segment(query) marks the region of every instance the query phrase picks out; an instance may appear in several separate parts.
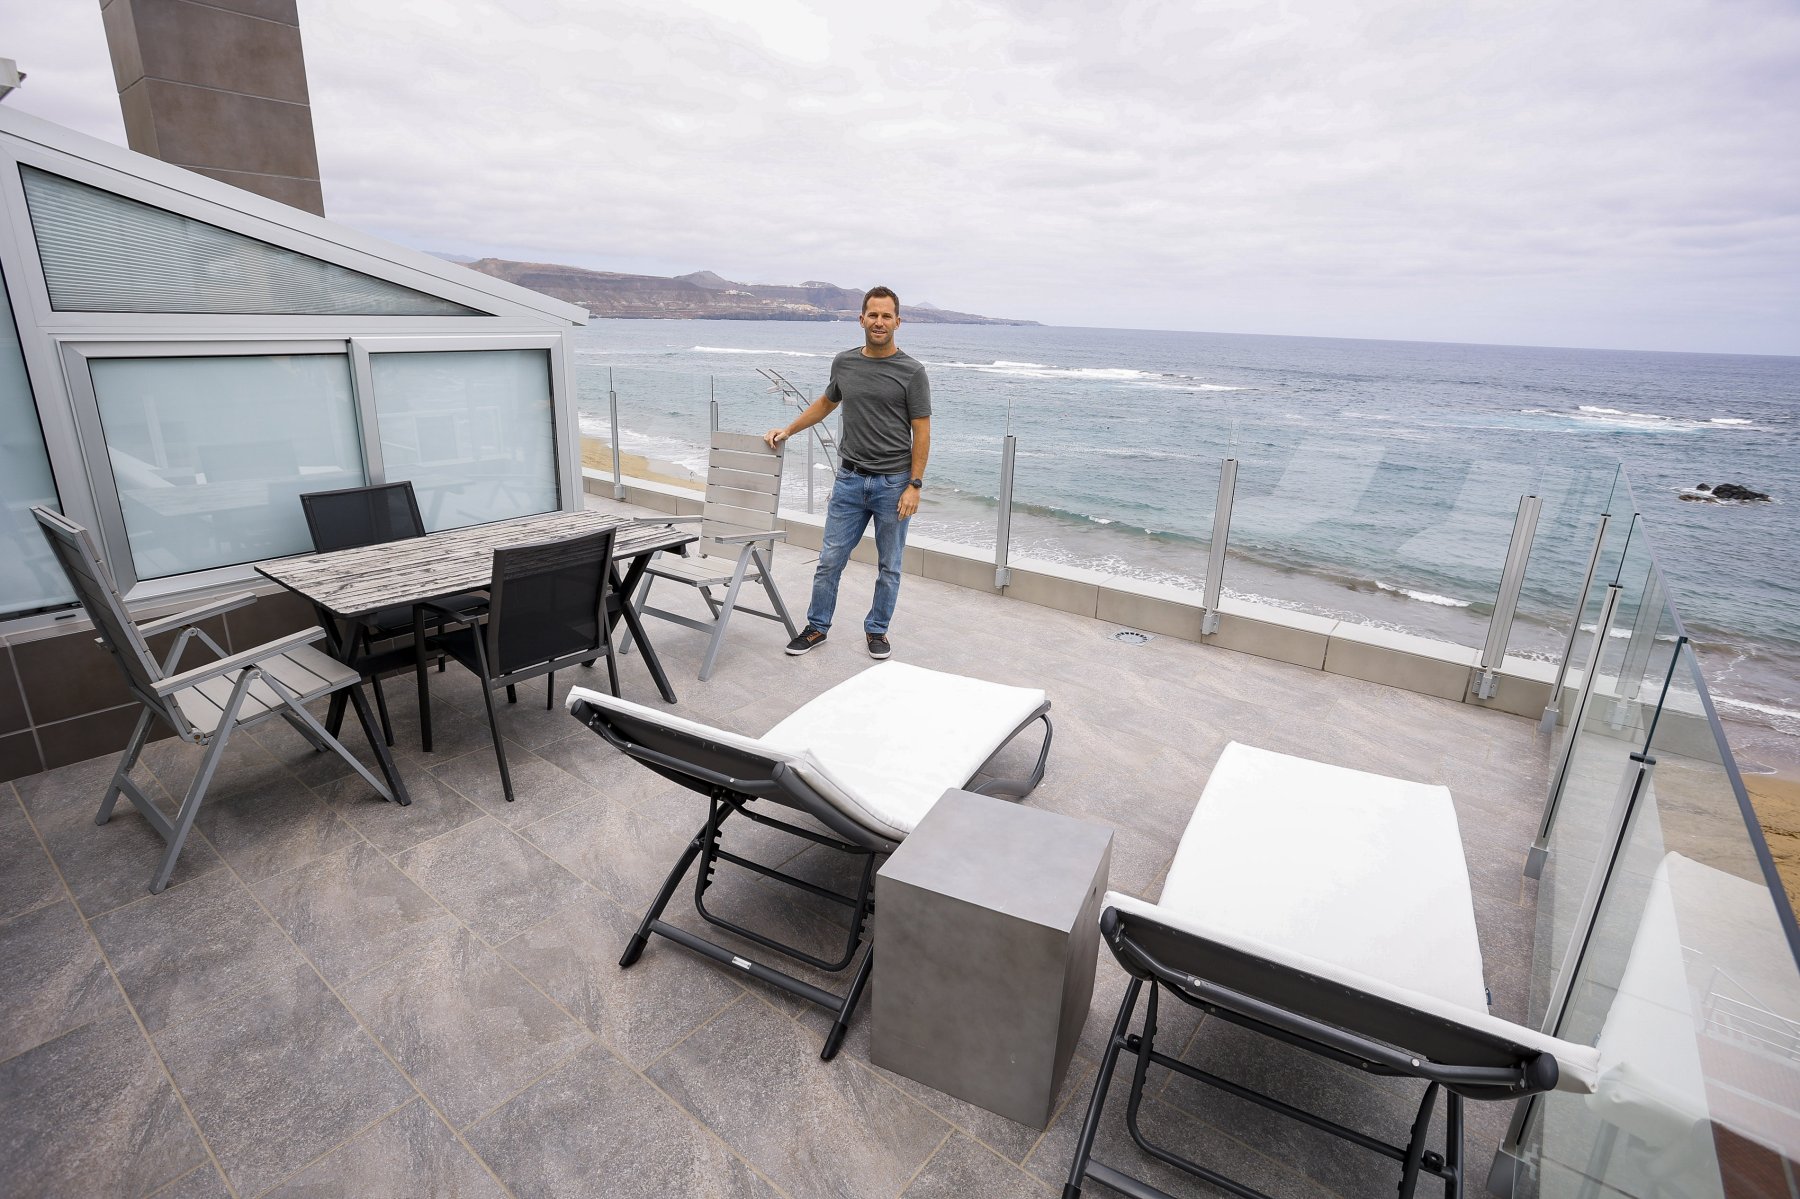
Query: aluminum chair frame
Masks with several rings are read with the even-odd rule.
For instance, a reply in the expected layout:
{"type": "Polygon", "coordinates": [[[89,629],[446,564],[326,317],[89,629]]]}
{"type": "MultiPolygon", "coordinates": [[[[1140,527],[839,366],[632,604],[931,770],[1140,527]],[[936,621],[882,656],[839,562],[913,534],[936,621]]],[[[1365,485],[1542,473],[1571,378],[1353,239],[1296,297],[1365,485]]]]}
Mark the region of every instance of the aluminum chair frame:
{"type": "Polygon", "coordinates": [[[380,737],[354,671],[310,646],[327,635],[318,627],[298,631],[234,654],[228,653],[199,626],[201,621],[254,604],[256,597],[248,592],[231,594],[175,614],[143,622],[132,621],[111,576],[85,529],[56,512],[38,506],[32,511],[96,629],[97,640],[116,658],[131,693],[144,707],[101,801],[94,823],[107,824],[122,794],[169,845],[149,885],[154,894],[165,889],[232,733],[280,716],[318,750],[335,751],[386,800],[410,804],[380,737]],[[129,778],[158,718],[187,743],[205,747],[201,762],[173,821],[129,778]],[[306,702],[347,690],[388,782],[378,779],[306,709],[306,702]],[[175,670],[189,644],[196,639],[218,656],[216,660],[185,671],[175,670]],[[161,662],[148,650],[148,637],[180,630],[161,662]],[[208,705],[219,712],[210,729],[195,720],[183,701],[198,709],[208,705]]]}
{"type": "MultiPolygon", "coordinates": [[[[659,569],[653,561],[631,601],[636,615],[649,614],[711,636],[698,675],[700,682],[710,679],[731,617],[737,612],[781,622],[791,639],[799,632],[772,576],[774,544],[786,538],[785,530],[775,528],[784,456],[783,447],[772,450],[756,435],[714,432],[711,437],[705,507],[700,515],[657,517],[659,523],[700,523],[699,555],[683,557],[659,569]],[[704,621],[646,604],[652,584],[658,578],[695,587],[708,606],[713,619],[704,621]],[[745,582],[760,582],[773,611],[739,606],[739,594],[745,582]],[[710,572],[700,569],[711,559],[722,560],[719,570],[710,572]],[[725,586],[724,599],[714,598],[713,587],[725,586]],[[725,569],[726,552],[735,552],[733,566],[725,569]]],[[[621,644],[621,653],[630,651],[629,633],[621,644]]]]}
{"type": "MultiPolygon", "coordinates": [[[[740,748],[578,700],[571,704],[571,714],[610,744],[658,774],[708,798],[708,817],[678,858],[620,958],[621,969],[633,966],[654,934],[822,1008],[834,1016],[820,1056],[827,1061],[835,1057],[869,977],[874,949],[870,941],[844,993],[833,993],[662,920],[662,914],[697,858],[694,896],[695,909],[706,922],[823,972],[838,973],[850,967],[867,938],[866,920],[872,912],[876,867],[900,842],[862,826],[821,795],[787,763],[759,757],[740,748]],[[722,917],[706,908],[705,897],[720,863],[727,863],[850,909],[853,915],[842,955],[830,961],[722,917]],[[856,892],[844,894],[727,851],[718,842],[726,820],[735,815],[861,861],[856,892]],[[825,826],[826,834],[783,821],[747,806],[760,799],[805,813],[825,826]]],[[[1053,734],[1048,701],[1018,724],[964,784],[964,790],[1022,799],[1043,779],[1053,734]],[[1025,779],[991,779],[979,786],[969,786],[1018,735],[1041,720],[1045,737],[1031,775],[1025,779]]]]}

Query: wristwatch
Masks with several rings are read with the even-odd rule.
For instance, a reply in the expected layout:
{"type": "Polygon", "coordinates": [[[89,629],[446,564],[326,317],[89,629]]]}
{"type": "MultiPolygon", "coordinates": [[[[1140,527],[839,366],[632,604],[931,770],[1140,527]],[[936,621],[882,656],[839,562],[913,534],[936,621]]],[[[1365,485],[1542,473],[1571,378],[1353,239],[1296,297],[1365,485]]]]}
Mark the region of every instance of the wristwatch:
{"type": "Polygon", "coordinates": [[[910,487],[922,490],[923,484],[923,478],[913,478],[908,481],[910,487]]]}

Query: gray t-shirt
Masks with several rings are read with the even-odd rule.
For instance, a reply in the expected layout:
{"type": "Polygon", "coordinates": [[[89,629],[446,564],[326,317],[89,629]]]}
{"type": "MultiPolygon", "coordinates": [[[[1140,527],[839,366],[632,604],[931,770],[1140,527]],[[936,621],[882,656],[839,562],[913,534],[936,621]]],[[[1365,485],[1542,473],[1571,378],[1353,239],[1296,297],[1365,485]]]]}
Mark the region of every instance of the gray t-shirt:
{"type": "Polygon", "coordinates": [[[912,442],[910,420],[931,416],[930,389],[924,366],[901,350],[885,358],[867,358],[860,347],[844,351],[834,358],[824,396],[842,407],[840,446],[843,457],[867,470],[888,475],[910,473],[912,442]]]}

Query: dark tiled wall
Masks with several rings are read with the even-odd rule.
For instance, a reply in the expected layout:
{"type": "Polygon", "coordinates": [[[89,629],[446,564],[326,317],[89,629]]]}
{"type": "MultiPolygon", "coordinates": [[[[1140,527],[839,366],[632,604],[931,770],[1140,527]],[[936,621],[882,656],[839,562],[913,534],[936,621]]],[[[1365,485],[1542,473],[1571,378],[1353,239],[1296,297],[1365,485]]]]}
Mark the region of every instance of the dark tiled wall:
{"type": "MultiPolygon", "coordinates": [[[[83,622],[81,628],[33,639],[17,638],[0,647],[0,782],[104,754],[120,752],[138,718],[140,707],[127,691],[121,670],[111,655],[95,642],[93,630],[83,622]]],[[[229,652],[238,652],[316,623],[312,606],[282,591],[259,598],[255,604],[204,622],[202,627],[229,652]]],[[[183,661],[186,666],[198,665],[210,651],[198,642],[190,644],[183,661]]],[[[159,657],[167,652],[177,634],[169,633],[150,639],[150,647],[159,657]]],[[[161,739],[173,732],[160,724],[151,736],[161,739]]]]}
{"type": "Polygon", "coordinates": [[[130,148],[315,213],[324,213],[296,0],[102,0],[102,14],[130,148]]]}

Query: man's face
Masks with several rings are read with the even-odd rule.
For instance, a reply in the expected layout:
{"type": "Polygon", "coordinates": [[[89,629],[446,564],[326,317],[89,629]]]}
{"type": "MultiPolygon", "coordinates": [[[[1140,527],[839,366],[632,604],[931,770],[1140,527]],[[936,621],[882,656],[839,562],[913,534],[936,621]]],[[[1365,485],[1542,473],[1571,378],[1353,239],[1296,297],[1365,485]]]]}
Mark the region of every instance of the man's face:
{"type": "Polygon", "coordinates": [[[885,350],[891,346],[895,330],[900,321],[894,300],[887,297],[876,297],[868,301],[861,315],[860,322],[865,332],[866,347],[885,350]]]}

